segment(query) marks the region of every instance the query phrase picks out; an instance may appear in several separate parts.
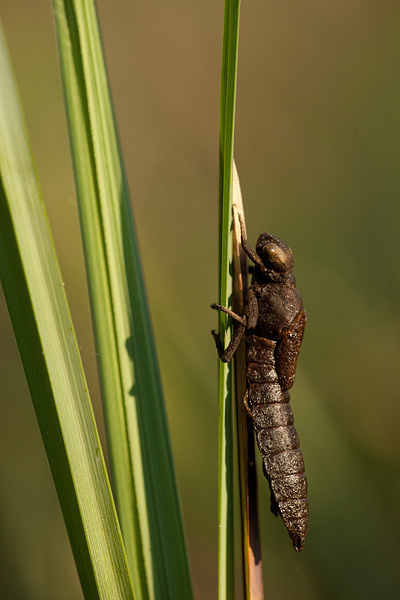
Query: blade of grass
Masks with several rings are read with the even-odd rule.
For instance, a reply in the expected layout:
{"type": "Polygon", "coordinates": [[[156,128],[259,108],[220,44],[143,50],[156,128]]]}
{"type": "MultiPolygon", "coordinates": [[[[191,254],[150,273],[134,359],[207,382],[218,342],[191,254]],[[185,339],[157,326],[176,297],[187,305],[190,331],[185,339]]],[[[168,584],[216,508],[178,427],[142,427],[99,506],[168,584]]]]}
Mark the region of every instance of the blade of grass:
{"type": "Polygon", "coordinates": [[[85,597],[89,599],[134,599],[126,558],[87,388],[58,265],[33,162],[28,138],[0,24],[0,276],[29,388],[71,544],[85,597]]]}
{"type": "MultiPolygon", "coordinates": [[[[234,139],[234,128],[237,68],[240,0],[226,0],[225,5],[223,47],[221,75],[220,138],[220,175],[219,208],[220,233],[219,242],[219,304],[230,307],[232,300],[232,282],[230,272],[232,257],[232,170],[234,139]]],[[[219,564],[218,595],[220,599],[233,598],[234,592],[234,554],[233,479],[234,462],[233,457],[232,404],[232,365],[219,362],[219,497],[218,508],[219,530],[218,557],[219,564]]],[[[220,311],[219,322],[219,331],[222,344],[226,347],[230,340],[231,331],[230,320],[220,311]]]]}
{"type": "Polygon", "coordinates": [[[59,53],[77,189],[82,233],[86,263],[111,464],[118,511],[137,598],[181,599],[192,598],[191,585],[158,364],[149,314],[137,240],[115,127],[95,9],[92,0],[53,0],[59,53]]]}

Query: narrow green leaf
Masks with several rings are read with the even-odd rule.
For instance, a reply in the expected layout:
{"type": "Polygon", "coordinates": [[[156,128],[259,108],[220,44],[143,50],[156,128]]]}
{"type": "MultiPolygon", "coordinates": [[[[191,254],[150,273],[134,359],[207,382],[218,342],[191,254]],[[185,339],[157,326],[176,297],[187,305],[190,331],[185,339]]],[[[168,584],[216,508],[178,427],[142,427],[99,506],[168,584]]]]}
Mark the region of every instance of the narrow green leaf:
{"type": "MultiPolygon", "coordinates": [[[[226,0],[225,5],[223,48],[221,80],[220,133],[220,200],[219,204],[220,228],[220,258],[219,303],[225,306],[232,307],[232,282],[230,271],[232,264],[232,185],[235,107],[237,75],[240,0],[226,0]]],[[[233,494],[233,468],[234,470],[232,417],[233,411],[232,384],[232,365],[219,362],[219,511],[219,582],[218,591],[220,599],[233,598],[234,575],[233,494]]],[[[225,348],[229,342],[231,325],[225,314],[220,311],[219,327],[221,340],[225,348]]]]}
{"type": "Polygon", "coordinates": [[[87,599],[114,599],[125,600],[134,598],[128,567],[87,388],[57,261],[33,163],[29,142],[0,25],[0,276],[22,361],[78,570],[84,594],[87,599]]]}
{"type": "Polygon", "coordinates": [[[184,599],[192,597],[191,585],[158,364],[149,314],[137,240],[115,127],[95,9],[92,0],[53,0],[60,60],[77,188],[82,232],[86,262],[102,392],[116,501],[137,598],[184,599]]]}

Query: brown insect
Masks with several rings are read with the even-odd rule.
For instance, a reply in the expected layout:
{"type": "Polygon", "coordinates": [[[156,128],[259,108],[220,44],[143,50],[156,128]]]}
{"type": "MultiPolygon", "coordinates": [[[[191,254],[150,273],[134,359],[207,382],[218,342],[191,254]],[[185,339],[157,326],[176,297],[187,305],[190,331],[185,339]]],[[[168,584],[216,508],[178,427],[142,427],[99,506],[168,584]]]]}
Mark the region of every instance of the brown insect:
{"type": "Polygon", "coordinates": [[[244,402],[252,421],[258,445],[263,461],[263,469],[271,490],[271,510],[276,516],[280,514],[297,551],[302,551],[308,527],[307,481],[304,470],[304,462],[290,404],[289,390],[294,383],[296,364],[307,319],[301,296],[296,287],[295,277],[292,272],[293,256],[291,248],[280,239],[265,232],[259,234],[255,253],[248,243],[242,219],[240,219],[242,248],[254,264],[252,282],[245,299],[243,317],[224,307],[215,303],[211,307],[225,312],[235,320],[236,326],[229,346],[224,351],[217,333],[213,332],[220,358],[224,362],[230,362],[244,334],[246,353],[246,391],[244,402]]]}

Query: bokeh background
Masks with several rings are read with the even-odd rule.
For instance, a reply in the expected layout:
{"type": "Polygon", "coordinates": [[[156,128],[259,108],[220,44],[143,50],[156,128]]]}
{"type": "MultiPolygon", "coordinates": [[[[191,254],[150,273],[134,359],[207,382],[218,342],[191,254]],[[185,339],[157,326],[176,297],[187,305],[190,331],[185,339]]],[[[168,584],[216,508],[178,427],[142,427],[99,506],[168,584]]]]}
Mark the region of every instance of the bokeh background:
{"type": "MultiPolygon", "coordinates": [[[[303,554],[295,554],[282,523],[269,513],[269,490],[262,477],[259,484],[265,579],[269,599],[383,599],[400,597],[399,343],[400,91],[400,4],[394,0],[272,1],[251,0],[242,2],[235,151],[245,204],[249,240],[253,243],[263,228],[285,239],[295,251],[295,274],[309,317],[292,400],[309,478],[310,528],[303,554]]],[[[138,231],[162,373],[196,598],[217,598],[217,358],[210,332],[217,322],[208,305],[217,299],[217,260],[219,87],[224,1],[183,2],[99,0],[98,5],[112,92],[138,231]]],[[[9,600],[66,600],[82,598],[69,546],[3,298],[0,305],[0,597],[9,600]]],[[[31,0],[2,0],[1,13],[20,90],[42,187],[99,426],[103,428],[75,194],[67,137],[50,3],[31,0]]]]}

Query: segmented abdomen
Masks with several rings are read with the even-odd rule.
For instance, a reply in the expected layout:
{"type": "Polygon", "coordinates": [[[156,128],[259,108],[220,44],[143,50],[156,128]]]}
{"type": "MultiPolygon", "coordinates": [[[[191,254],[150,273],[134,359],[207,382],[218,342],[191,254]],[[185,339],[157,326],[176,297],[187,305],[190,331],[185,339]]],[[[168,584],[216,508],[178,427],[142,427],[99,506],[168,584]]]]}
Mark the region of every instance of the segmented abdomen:
{"type": "Polygon", "coordinates": [[[274,514],[280,514],[292,540],[296,550],[300,551],[303,547],[308,527],[307,479],[304,473],[304,462],[300,447],[298,434],[293,424],[293,414],[289,402],[290,396],[288,391],[282,393],[275,366],[275,352],[276,342],[253,335],[247,335],[246,340],[247,403],[251,413],[258,446],[262,456],[264,472],[270,484],[271,490],[271,509],[274,514]]]}

